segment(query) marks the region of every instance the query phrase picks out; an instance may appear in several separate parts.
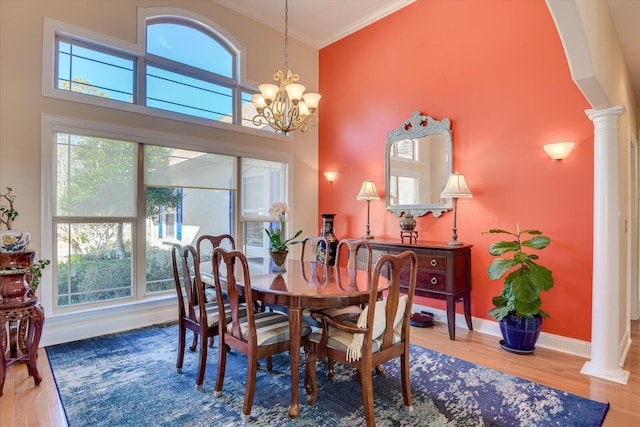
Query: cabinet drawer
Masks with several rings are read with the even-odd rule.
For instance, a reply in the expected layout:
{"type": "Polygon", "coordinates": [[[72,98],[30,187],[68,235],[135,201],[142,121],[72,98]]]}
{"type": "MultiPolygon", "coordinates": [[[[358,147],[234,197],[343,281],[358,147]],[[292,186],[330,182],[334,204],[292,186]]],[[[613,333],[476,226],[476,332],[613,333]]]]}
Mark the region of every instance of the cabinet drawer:
{"type": "Polygon", "coordinates": [[[423,270],[429,270],[446,271],[446,256],[426,254],[418,257],[418,269],[423,270]]]}
{"type": "MultiPolygon", "coordinates": [[[[417,271],[416,289],[444,291],[446,287],[446,278],[445,274],[421,270],[417,271]]],[[[401,271],[401,281],[403,285],[408,285],[410,276],[410,272],[408,268],[401,271]]]]}

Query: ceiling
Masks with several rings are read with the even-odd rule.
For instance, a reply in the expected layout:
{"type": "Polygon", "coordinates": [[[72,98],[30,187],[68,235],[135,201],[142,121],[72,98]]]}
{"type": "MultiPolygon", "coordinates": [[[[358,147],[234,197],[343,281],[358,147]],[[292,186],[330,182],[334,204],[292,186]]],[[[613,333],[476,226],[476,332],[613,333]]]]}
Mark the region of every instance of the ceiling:
{"type": "MultiPolygon", "coordinates": [[[[288,30],[290,36],[311,46],[320,49],[388,15],[412,3],[417,0],[288,0],[288,30]]],[[[640,22],[640,0],[607,0],[620,41],[635,92],[640,100],[640,22]]],[[[213,0],[216,2],[277,30],[284,32],[284,10],[285,4],[283,0],[213,0]]]]}
{"type": "MultiPolygon", "coordinates": [[[[288,32],[291,37],[318,49],[326,46],[412,3],[417,0],[288,0],[288,32]]],[[[285,14],[285,0],[214,0],[215,2],[264,24],[279,31],[284,32],[285,14]]]]}

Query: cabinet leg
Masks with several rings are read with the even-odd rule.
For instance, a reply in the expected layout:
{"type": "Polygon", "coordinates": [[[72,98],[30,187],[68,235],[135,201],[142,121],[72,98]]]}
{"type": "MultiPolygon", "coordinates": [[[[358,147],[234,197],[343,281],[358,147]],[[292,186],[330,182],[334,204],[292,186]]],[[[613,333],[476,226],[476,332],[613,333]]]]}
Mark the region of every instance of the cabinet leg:
{"type": "Polygon", "coordinates": [[[469,330],[473,331],[472,319],[471,314],[471,310],[470,295],[468,295],[463,298],[463,304],[465,319],[469,330]]]}
{"type": "Polygon", "coordinates": [[[451,340],[455,340],[455,317],[456,313],[455,306],[456,302],[453,296],[446,296],[447,314],[447,320],[450,338],[451,340]]]}

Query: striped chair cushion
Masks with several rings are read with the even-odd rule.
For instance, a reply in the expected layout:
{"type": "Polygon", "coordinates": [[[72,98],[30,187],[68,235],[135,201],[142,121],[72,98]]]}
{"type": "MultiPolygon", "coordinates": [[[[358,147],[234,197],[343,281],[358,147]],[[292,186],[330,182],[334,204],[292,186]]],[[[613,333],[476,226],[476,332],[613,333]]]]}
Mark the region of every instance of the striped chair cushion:
{"type": "MultiPolygon", "coordinates": [[[[219,311],[217,302],[213,302],[211,303],[207,303],[205,306],[207,314],[207,322],[209,327],[215,326],[219,320],[219,311]]],[[[225,312],[225,316],[227,319],[231,319],[231,310],[229,302],[225,302],[224,306],[225,312]]],[[[246,306],[241,306],[239,312],[242,317],[246,317],[246,306]]],[[[197,309],[195,313],[196,321],[200,322],[200,313],[197,309]]]]}
{"type": "MultiPolygon", "coordinates": [[[[353,334],[329,326],[329,338],[326,346],[346,353],[349,346],[353,341],[353,334]]],[[[309,340],[319,344],[322,337],[322,330],[318,330],[309,335],[309,340]]],[[[379,351],[382,345],[383,338],[382,336],[372,341],[372,352],[375,353],[379,351]]],[[[398,332],[394,331],[393,338],[393,344],[400,342],[401,336],[398,332]]]]}
{"type": "Polygon", "coordinates": [[[303,320],[310,324],[313,327],[321,327],[321,316],[326,315],[340,322],[344,322],[353,319],[357,320],[362,312],[362,307],[355,305],[340,307],[324,309],[320,311],[312,311],[309,309],[303,309],[302,316],[303,314],[303,320]]]}
{"type": "MultiPolygon", "coordinates": [[[[289,318],[284,314],[273,312],[261,312],[254,315],[255,320],[257,340],[257,345],[266,345],[289,340],[289,318]]],[[[244,339],[246,340],[248,336],[248,320],[245,318],[240,320],[240,328],[244,339]]],[[[308,336],[311,332],[311,328],[304,322],[302,322],[301,332],[301,336],[308,336]]],[[[228,323],[227,328],[229,333],[232,329],[232,325],[228,323]]]]}
{"type": "Polygon", "coordinates": [[[322,314],[323,314],[336,320],[342,322],[353,318],[357,319],[363,311],[361,307],[357,305],[353,305],[349,306],[335,308],[331,308],[322,310],[322,314]]]}

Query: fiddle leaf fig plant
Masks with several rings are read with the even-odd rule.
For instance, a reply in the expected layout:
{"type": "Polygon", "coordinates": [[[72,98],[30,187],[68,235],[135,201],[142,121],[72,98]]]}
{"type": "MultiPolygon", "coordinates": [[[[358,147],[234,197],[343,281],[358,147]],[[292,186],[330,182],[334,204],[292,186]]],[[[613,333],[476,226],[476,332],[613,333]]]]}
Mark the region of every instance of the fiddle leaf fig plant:
{"type": "Polygon", "coordinates": [[[513,240],[498,241],[489,245],[488,250],[491,255],[496,257],[488,267],[488,274],[491,280],[498,280],[504,276],[504,285],[500,295],[491,298],[495,307],[487,313],[499,321],[509,314],[530,318],[536,316],[546,318],[550,316],[540,308],[542,303],[540,296],[540,292],[550,290],[554,285],[554,280],[551,271],[537,262],[539,258],[538,254],[525,252],[527,248],[538,250],[546,248],[550,244],[550,239],[537,230],[520,230],[517,224],[515,233],[500,229],[483,230],[483,234],[504,234],[511,236],[513,240]],[[522,237],[527,235],[532,237],[522,237]]]}

